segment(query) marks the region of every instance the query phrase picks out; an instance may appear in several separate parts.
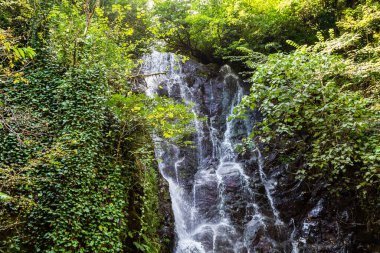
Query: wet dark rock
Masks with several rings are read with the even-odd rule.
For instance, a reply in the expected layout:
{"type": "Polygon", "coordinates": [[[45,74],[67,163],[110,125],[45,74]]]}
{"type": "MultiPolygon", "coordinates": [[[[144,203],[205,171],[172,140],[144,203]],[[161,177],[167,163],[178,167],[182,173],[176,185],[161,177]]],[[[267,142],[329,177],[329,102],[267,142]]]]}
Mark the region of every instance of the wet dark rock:
{"type": "MultiPolygon", "coordinates": [[[[195,181],[196,187],[194,187],[195,191],[194,195],[196,200],[196,206],[200,215],[204,220],[208,222],[215,221],[216,217],[218,217],[219,210],[218,207],[218,186],[216,180],[212,180],[202,181],[196,179],[195,181]]],[[[213,177],[216,177],[215,173],[213,177]]]]}
{"type": "Polygon", "coordinates": [[[214,243],[214,232],[211,227],[206,227],[198,233],[197,233],[192,237],[196,240],[202,243],[203,246],[206,251],[212,251],[214,243]]]}
{"type": "MultiPolygon", "coordinates": [[[[298,245],[299,253],[329,252],[334,253],[353,253],[380,252],[378,244],[374,245],[380,239],[367,228],[366,221],[361,220],[361,215],[355,207],[354,197],[340,198],[332,196],[323,184],[310,185],[296,180],[295,173],[302,164],[302,160],[286,165],[278,152],[269,151],[260,159],[257,150],[249,150],[237,156],[233,163],[227,157],[224,162],[220,156],[222,143],[225,138],[228,123],[227,119],[237,95],[247,94],[249,87],[238,79],[236,74],[227,66],[205,65],[190,60],[180,66],[182,71],[179,76],[169,76],[172,80],[160,79],[157,86],[162,86],[155,92],[161,96],[168,96],[182,103],[185,97],[195,104],[194,109],[199,115],[206,118],[197,131],[189,139],[194,141],[196,148],[182,147],[178,150],[170,145],[164,146],[165,151],[161,158],[163,162],[161,166],[164,175],[176,181],[183,191],[183,200],[189,204],[184,206],[189,232],[195,224],[203,224],[203,227],[196,227],[191,240],[201,243],[206,252],[223,253],[261,252],[266,253],[282,252],[291,253],[294,245],[298,245]],[[196,212],[191,213],[191,206],[196,206],[196,212]],[[222,216],[229,224],[223,224],[222,216]],[[180,158],[184,158],[182,162],[177,163],[180,158]],[[241,168],[235,166],[240,163],[241,168]]],[[[259,112],[255,111],[248,114],[248,121],[236,120],[232,123],[228,138],[232,145],[239,144],[260,118],[259,112]]],[[[160,202],[160,210],[165,218],[163,227],[160,232],[163,237],[174,238],[173,215],[169,206],[170,201],[166,199],[160,202]]],[[[179,253],[201,252],[198,245],[189,243],[179,253]]],[[[161,188],[168,195],[166,184],[161,188]]],[[[275,146],[268,149],[275,150],[275,146]]]]}
{"type": "Polygon", "coordinates": [[[171,253],[175,243],[174,239],[175,237],[174,228],[174,217],[173,212],[171,206],[172,205],[169,193],[169,187],[167,182],[163,178],[159,178],[158,185],[160,190],[159,195],[159,211],[161,218],[161,226],[158,232],[162,247],[162,253],[171,253]]]}
{"type": "Polygon", "coordinates": [[[235,242],[233,239],[237,240],[234,237],[234,233],[235,235],[233,228],[232,228],[228,226],[221,226],[217,228],[214,248],[215,246],[215,251],[218,252],[234,253],[234,250],[235,242]]]}

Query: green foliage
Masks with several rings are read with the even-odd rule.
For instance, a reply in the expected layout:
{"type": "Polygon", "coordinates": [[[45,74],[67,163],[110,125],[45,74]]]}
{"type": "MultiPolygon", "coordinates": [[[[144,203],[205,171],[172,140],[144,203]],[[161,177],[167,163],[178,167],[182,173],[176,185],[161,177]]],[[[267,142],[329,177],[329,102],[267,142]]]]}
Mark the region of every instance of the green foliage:
{"type": "Polygon", "coordinates": [[[139,229],[133,230],[128,232],[129,237],[136,238],[133,242],[134,247],[138,250],[144,252],[161,252],[163,246],[157,232],[161,223],[162,219],[158,213],[159,202],[158,197],[158,192],[156,163],[153,150],[153,142],[150,137],[153,135],[164,138],[179,144],[190,144],[181,138],[190,134],[195,130],[189,127],[189,125],[194,117],[189,107],[182,104],[177,104],[171,99],[159,97],[151,98],[141,94],[136,94],[129,92],[124,96],[120,94],[115,94],[109,98],[107,104],[114,114],[116,119],[119,123],[120,127],[117,131],[110,131],[106,134],[111,138],[115,138],[116,142],[115,146],[116,160],[122,160],[125,156],[134,161],[136,174],[136,180],[141,185],[142,191],[139,201],[141,208],[140,210],[141,214],[137,217],[139,224],[139,229]],[[129,150],[127,154],[125,151],[127,146],[129,150]]]}
{"type": "Polygon", "coordinates": [[[87,4],[84,8],[82,3],[72,4],[68,1],[63,1],[63,3],[55,6],[49,14],[48,18],[50,22],[50,31],[48,43],[52,54],[62,64],[69,66],[75,66],[82,65],[92,69],[96,65],[108,69],[105,73],[108,79],[119,80],[126,77],[133,66],[133,63],[130,57],[136,45],[133,43],[127,43],[129,37],[133,35],[134,29],[124,22],[126,7],[121,5],[113,5],[110,15],[115,15],[111,21],[100,6],[87,4]]]}
{"type": "Polygon", "coordinates": [[[340,37],[327,40],[322,47],[324,52],[335,54],[343,54],[347,60],[347,66],[346,74],[356,81],[346,85],[353,89],[363,90],[369,96],[378,97],[380,93],[379,79],[380,67],[380,18],[380,3],[370,1],[364,5],[359,5],[354,9],[350,9],[346,10],[346,14],[342,20],[338,22],[338,25],[344,33],[340,37]]]}
{"type": "MultiPolygon", "coordinates": [[[[379,154],[379,131],[379,121],[380,113],[377,95],[357,88],[363,86],[363,79],[352,77],[349,69],[358,64],[364,64],[345,60],[339,56],[333,55],[321,49],[321,42],[314,47],[297,46],[297,50],[290,54],[279,53],[270,55],[265,63],[258,65],[251,79],[252,86],[250,95],[244,98],[236,113],[241,116],[249,109],[257,109],[263,116],[262,121],[256,125],[252,135],[269,148],[275,149],[281,156],[287,156],[291,158],[291,162],[302,160],[304,165],[298,169],[298,175],[300,179],[304,179],[327,182],[328,188],[337,194],[347,191],[359,191],[362,197],[367,198],[376,209],[377,193],[380,187],[379,154]]],[[[326,44],[333,43],[327,40],[326,44]]]]}
{"type": "Polygon", "coordinates": [[[176,103],[171,99],[159,97],[149,98],[142,94],[133,94],[130,92],[126,97],[118,94],[112,96],[109,102],[110,107],[115,113],[119,120],[125,122],[126,128],[132,131],[136,128],[142,127],[147,130],[152,134],[155,134],[164,138],[176,140],[180,142],[182,137],[191,133],[195,130],[188,127],[194,117],[188,106],[176,103]]]}
{"type": "Polygon", "coordinates": [[[16,31],[23,35],[32,34],[30,42],[39,47],[35,50],[25,46],[18,46],[20,39],[10,31],[1,30],[1,46],[2,78],[1,82],[0,173],[1,182],[0,225],[0,251],[9,252],[111,252],[132,251],[159,252],[161,248],[157,233],[162,221],[158,212],[157,165],[154,160],[151,135],[155,133],[180,143],[181,137],[191,131],[186,127],[190,121],[188,108],[171,100],[159,98],[149,99],[142,95],[132,94],[127,80],[136,64],[134,58],[145,51],[150,41],[145,30],[149,24],[149,14],[142,8],[147,1],[90,1],[54,1],[34,2],[31,14],[22,9],[19,0],[1,4],[8,8],[1,18],[11,24],[22,17],[24,24],[31,25],[16,31]],[[118,93],[129,94],[124,97],[118,93]],[[34,57],[34,64],[29,64],[34,57]]]}
{"type": "Polygon", "coordinates": [[[30,1],[26,0],[0,0],[0,28],[5,30],[12,29],[14,34],[14,35],[23,37],[24,40],[27,35],[25,31],[25,26],[29,25],[29,23],[33,15],[33,9],[31,6],[30,1]]]}
{"type": "Polygon", "coordinates": [[[295,0],[289,1],[280,0],[260,1],[243,0],[235,1],[228,0],[216,1],[193,1],[161,0],[156,2],[155,11],[158,21],[156,35],[160,38],[164,39],[169,49],[193,56],[207,62],[214,61],[221,61],[224,57],[232,55],[242,55],[238,47],[244,47],[262,53],[272,53],[281,50],[291,50],[285,41],[289,39],[301,44],[310,43],[316,40],[315,33],[320,30],[326,32],[331,28],[335,28],[337,19],[348,3],[341,1],[299,1],[295,0]]]}
{"type": "Polygon", "coordinates": [[[161,249],[161,243],[157,233],[162,218],[157,214],[159,206],[159,201],[157,193],[159,192],[158,185],[157,172],[154,167],[154,152],[142,147],[134,152],[134,156],[139,157],[137,164],[140,173],[139,178],[141,178],[141,184],[143,189],[143,193],[141,197],[142,208],[141,211],[141,216],[139,217],[141,228],[138,232],[138,236],[139,240],[134,242],[134,244],[139,251],[146,252],[159,253],[161,249]]]}
{"type": "Polygon", "coordinates": [[[20,47],[18,44],[18,39],[9,31],[4,30],[0,28],[0,62],[0,72],[1,82],[5,82],[8,78],[12,78],[15,83],[21,80],[26,81],[21,77],[23,76],[22,67],[28,63],[35,55],[35,50],[29,47],[20,47]]]}
{"type": "Polygon", "coordinates": [[[127,183],[123,183],[125,177],[122,173],[122,166],[114,165],[108,154],[100,155],[104,142],[101,130],[105,123],[105,99],[103,95],[106,87],[104,78],[99,69],[90,70],[78,69],[66,73],[66,77],[57,88],[57,100],[59,104],[57,112],[59,116],[56,120],[58,137],[54,141],[55,145],[59,145],[59,150],[55,150],[45,164],[43,159],[42,164],[37,166],[32,177],[42,177],[47,179],[38,183],[35,188],[38,206],[28,213],[28,226],[35,251],[59,252],[75,251],[82,252],[113,252],[121,249],[123,232],[126,228],[124,210],[126,203],[124,194],[127,183]],[[47,224],[51,229],[45,230],[47,224]],[[57,152],[64,153],[60,157],[57,152]]]}

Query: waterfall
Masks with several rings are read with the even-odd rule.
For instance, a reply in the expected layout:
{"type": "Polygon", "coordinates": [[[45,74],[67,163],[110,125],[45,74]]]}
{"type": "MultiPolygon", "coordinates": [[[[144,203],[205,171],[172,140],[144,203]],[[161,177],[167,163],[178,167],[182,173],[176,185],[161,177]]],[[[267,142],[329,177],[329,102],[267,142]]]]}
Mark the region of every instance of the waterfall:
{"type": "Polygon", "coordinates": [[[221,67],[219,71],[192,61],[182,63],[179,57],[170,53],[155,52],[145,57],[141,70],[145,74],[146,92],[147,96],[162,95],[170,97],[181,103],[192,104],[192,113],[199,117],[206,117],[208,120],[194,120],[193,127],[197,130],[193,136],[194,148],[176,146],[156,137],[156,157],[161,161],[159,166],[162,176],[168,181],[174,216],[177,241],[174,253],[232,253],[255,252],[259,249],[282,249],[292,246],[290,240],[281,238],[284,223],[281,219],[272,196],[273,183],[265,173],[263,158],[258,148],[255,156],[256,170],[251,165],[248,169],[245,162],[235,151],[235,147],[250,131],[248,123],[241,120],[228,120],[246,92],[239,78],[228,65],[221,67]]]}
{"type": "Polygon", "coordinates": [[[279,213],[274,204],[274,202],[273,198],[271,194],[271,189],[273,189],[273,187],[272,183],[268,180],[266,175],[264,171],[264,162],[263,158],[259,149],[256,149],[258,154],[258,161],[259,173],[261,181],[264,186],[266,194],[267,197],[274,216],[275,218],[275,224],[279,225],[283,225],[283,223],[280,218],[279,215],[279,213]]]}

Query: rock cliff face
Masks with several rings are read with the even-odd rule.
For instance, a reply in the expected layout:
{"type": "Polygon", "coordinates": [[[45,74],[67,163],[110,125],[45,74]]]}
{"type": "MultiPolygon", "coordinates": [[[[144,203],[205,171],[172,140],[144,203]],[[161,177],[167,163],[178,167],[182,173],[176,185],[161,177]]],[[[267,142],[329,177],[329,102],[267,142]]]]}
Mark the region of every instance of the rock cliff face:
{"type": "Polygon", "coordinates": [[[158,181],[159,193],[158,191],[159,199],[159,214],[161,218],[161,227],[158,233],[160,239],[161,249],[161,253],[170,253],[173,251],[175,239],[174,218],[173,212],[171,206],[171,201],[169,191],[169,186],[167,181],[162,177],[158,179],[158,181]]]}
{"type": "MultiPolygon", "coordinates": [[[[157,138],[156,155],[160,162],[160,173],[168,181],[175,223],[176,242],[173,251],[177,253],[237,253],[260,252],[376,252],[364,243],[359,243],[358,231],[365,231],[365,224],[360,223],[353,205],[347,200],[341,202],[330,197],[323,185],[317,188],[312,188],[296,180],[293,173],[295,169],[279,162],[276,153],[263,156],[260,151],[261,147],[252,147],[249,152],[239,156],[235,151],[236,147],[250,132],[253,124],[259,120],[259,116],[253,111],[246,120],[228,120],[234,109],[249,89],[228,66],[203,65],[190,60],[183,63],[180,58],[172,54],[155,52],[146,58],[142,70],[146,75],[146,94],[150,96],[157,95],[170,97],[182,103],[193,104],[193,113],[207,119],[194,121],[193,126],[196,130],[192,137],[195,147],[179,147],[157,138]]],[[[170,231],[162,231],[166,235],[170,235],[170,231]]],[[[171,220],[169,211],[166,219],[171,220]]],[[[165,229],[170,230],[170,225],[165,229]]]]}

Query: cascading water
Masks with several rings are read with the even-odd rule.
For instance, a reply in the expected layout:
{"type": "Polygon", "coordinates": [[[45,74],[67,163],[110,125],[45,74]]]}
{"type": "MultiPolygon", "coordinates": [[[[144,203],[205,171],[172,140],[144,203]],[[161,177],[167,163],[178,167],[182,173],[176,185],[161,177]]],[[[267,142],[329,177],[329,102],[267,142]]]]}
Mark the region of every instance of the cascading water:
{"type": "Polygon", "coordinates": [[[147,96],[160,95],[165,95],[185,104],[193,104],[193,113],[208,120],[196,120],[192,123],[196,130],[193,139],[196,148],[178,147],[157,138],[156,155],[161,162],[159,166],[162,176],[168,181],[170,190],[175,221],[177,240],[175,253],[224,253],[275,252],[282,249],[295,249],[295,244],[288,240],[290,234],[285,230],[274,201],[271,195],[273,184],[267,177],[264,171],[264,164],[259,149],[253,157],[257,165],[257,170],[246,170],[244,159],[239,158],[235,151],[235,147],[239,142],[250,130],[247,123],[240,120],[227,120],[244,95],[244,89],[239,79],[227,65],[223,66],[218,72],[213,74],[203,65],[190,61],[184,64],[175,54],[154,52],[150,55],[146,56],[141,70],[146,75],[145,80],[147,85],[146,92],[147,96]]]}

